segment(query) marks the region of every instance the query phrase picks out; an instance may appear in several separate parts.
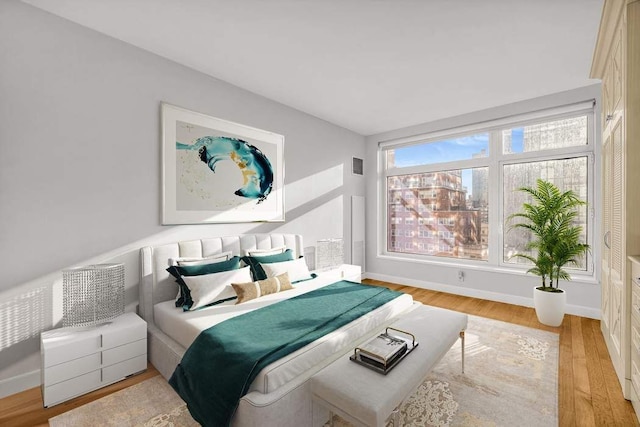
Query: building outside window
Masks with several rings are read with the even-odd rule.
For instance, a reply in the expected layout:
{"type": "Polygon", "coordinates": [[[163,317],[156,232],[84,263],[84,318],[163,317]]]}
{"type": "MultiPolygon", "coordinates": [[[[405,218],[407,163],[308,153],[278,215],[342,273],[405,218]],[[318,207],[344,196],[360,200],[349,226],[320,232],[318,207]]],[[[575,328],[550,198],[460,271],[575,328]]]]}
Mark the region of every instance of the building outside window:
{"type": "MultiPolygon", "coordinates": [[[[579,212],[578,224],[583,227],[583,241],[589,243],[593,232],[594,165],[593,122],[593,107],[591,102],[500,120],[477,126],[381,144],[380,149],[384,177],[381,211],[386,242],[382,254],[425,258],[436,257],[468,262],[484,262],[492,265],[511,266],[527,261],[511,255],[524,252],[531,236],[524,230],[516,229],[510,230],[508,217],[522,208],[527,196],[517,189],[524,186],[534,186],[538,177],[552,182],[563,191],[572,190],[589,204],[579,212]],[[392,233],[393,213],[407,206],[417,219],[398,226],[405,234],[392,233]],[[426,244],[417,242],[431,235],[435,241],[426,244]],[[407,189],[404,199],[398,200],[396,195],[407,189]]],[[[580,260],[577,270],[592,272],[592,264],[587,258],[580,260]]]]}

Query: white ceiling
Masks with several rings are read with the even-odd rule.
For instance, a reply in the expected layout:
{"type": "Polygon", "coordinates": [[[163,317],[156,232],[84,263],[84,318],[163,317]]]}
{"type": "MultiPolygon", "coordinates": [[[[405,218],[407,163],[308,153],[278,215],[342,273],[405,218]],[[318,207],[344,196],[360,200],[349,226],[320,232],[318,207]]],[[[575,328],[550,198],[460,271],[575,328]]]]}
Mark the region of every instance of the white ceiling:
{"type": "Polygon", "coordinates": [[[364,135],[373,134],[593,84],[588,76],[602,8],[602,0],[213,0],[22,0],[28,3],[235,85],[364,135]]]}

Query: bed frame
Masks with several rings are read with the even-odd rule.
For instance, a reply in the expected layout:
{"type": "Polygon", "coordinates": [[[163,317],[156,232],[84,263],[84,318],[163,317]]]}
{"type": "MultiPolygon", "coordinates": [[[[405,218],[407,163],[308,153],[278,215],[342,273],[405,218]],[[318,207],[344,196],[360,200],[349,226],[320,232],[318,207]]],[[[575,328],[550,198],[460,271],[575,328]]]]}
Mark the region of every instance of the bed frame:
{"type": "MultiPolygon", "coordinates": [[[[139,315],[147,321],[148,335],[148,350],[149,360],[165,378],[169,378],[187,350],[159,329],[154,323],[153,306],[160,302],[175,299],[178,289],[174,279],[166,271],[169,258],[186,257],[203,257],[230,250],[235,255],[244,256],[248,250],[259,249],[270,249],[284,246],[293,251],[296,258],[303,254],[302,236],[295,234],[250,234],[241,236],[218,237],[173,243],[156,246],[150,246],[140,249],[140,296],[139,315]]],[[[321,406],[312,404],[310,378],[319,371],[350,351],[354,347],[348,347],[342,352],[338,352],[284,385],[269,393],[253,391],[242,397],[232,421],[233,426],[289,427],[312,426],[322,426],[329,418],[329,412],[321,406]]],[[[362,336],[355,346],[371,336],[362,336]]],[[[397,319],[388,319],[389,323],[397,319]]],[[[377,331],[371,331],[372,336],[377,331]]]]}
{"type": "MultiPolygon", "coordinates": [[[[184,257],[201,257],[231,250],[234,255],[244,256],[248,250],[261,249],[269,249],[284,246],[293,251],[296,257],[303,254],[303,245],[302,236],[293,234],[253,234],[227,237],[219,237],[179,242],[151,247],[143,247],[140,252],[141,274],[139,293],[139,314],[148,323],[148,350],[149,360],[165,378],[169,378],[187,350],[159,329],[154,323],[153,306],[160,302],[175,299],[178,289],[173,278],[166,271],[169,258],[184,257]]],[[[328,411],[312,403],[309,378],[346,353],[337,353],[310,369],[285,385],[270,393],[250,392],[241,399],[232,421],[232,426],[276,426],[281,427],[322,426],[329,418],[328,411]]]]}

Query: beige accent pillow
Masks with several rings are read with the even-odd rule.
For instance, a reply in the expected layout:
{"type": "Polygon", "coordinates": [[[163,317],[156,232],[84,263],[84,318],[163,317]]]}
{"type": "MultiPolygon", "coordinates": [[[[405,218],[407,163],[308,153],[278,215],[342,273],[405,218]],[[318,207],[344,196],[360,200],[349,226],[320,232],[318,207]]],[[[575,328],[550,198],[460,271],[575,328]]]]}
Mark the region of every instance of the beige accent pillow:
{"type": "Polygon", "coordinates": [[[287,273],[259,281],[244,283],[232,283],[232,286],[238,296],[236,304],[238,304],[270,294],[286,290],[293,289],[287,273]]]}

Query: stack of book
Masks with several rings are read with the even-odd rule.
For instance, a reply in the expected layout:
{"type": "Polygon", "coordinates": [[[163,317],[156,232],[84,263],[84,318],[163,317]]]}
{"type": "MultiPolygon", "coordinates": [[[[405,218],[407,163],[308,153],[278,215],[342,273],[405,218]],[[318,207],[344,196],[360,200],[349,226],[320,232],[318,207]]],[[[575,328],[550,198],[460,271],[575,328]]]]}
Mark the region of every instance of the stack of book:
{"type": "Polygon", "coordinates": [[[417,346],[415,339],[412,334],[397,330],[396,331],[403,333],[412,337],[414,339],[407,339],[403,337],[389,334],[388,330],[394,328],[388,328],[385,332],[380,334],[364,344],[356,348],[353,355],[350,359],[375,370],[386,374],[393,367],[405,356],[417,346]]]}

